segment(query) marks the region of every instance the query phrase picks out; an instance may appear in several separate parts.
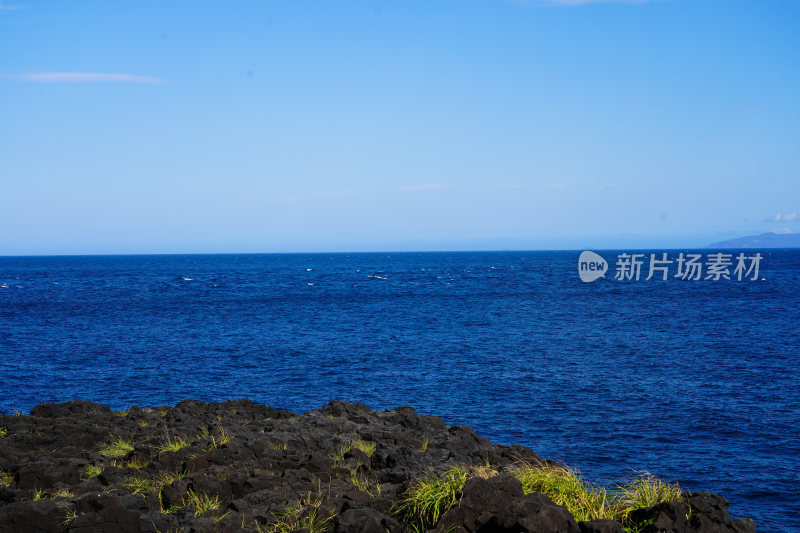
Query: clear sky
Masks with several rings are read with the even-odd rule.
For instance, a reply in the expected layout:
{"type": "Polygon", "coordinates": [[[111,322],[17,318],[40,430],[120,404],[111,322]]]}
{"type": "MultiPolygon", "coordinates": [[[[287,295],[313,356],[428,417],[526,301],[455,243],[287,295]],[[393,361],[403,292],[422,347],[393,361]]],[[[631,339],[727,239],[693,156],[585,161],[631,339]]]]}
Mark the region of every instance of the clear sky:
{"type": "Polygon", "coordinates": [[[0,7],[0,254],[247,252],[624,248],[692,247],[747,234],[800,231],[800,3],[796,0],[524,1],[520,0],[136,2],[4,0],[0,7]]]}

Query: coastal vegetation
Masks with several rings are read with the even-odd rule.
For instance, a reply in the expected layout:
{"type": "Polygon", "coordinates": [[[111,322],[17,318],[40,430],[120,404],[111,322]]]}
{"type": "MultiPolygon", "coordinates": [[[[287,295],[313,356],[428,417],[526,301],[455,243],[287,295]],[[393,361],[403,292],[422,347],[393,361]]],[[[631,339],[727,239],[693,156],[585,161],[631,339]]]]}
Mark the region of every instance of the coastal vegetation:
{"type": "Polygon", "coordinates": [[[407,406],[377,413],[360,404],[333,402],[320,409],[297,415],[244,400],[211,404],[186,400],[173,407],[127,408],[125,416],[88,401],[38,405],[29,416],[0,415],[0,422],[12,437],[0,439],[0,533],[30,529],[29,516],[53,531],[88,530],[99,522],[121,531],[144,519],[156,531],[252,531],[270,533],[377,530],[394,533],[464,528],[474,532],[501,523],[516,531],[580,531],[603,519],[617,522],[617,531],[644,533],[657,517],[670,516],[677,531],[693,532],[713,523],[720,532],[743,533],[754,531],[753,521],[730,519],[723,498],[709,493],[690,493],[645,471],[617,485],[603,486],[588,481],[575,469],[542,458],[526,447],[494,445],[467,427],[447,425],[437,417],[420,415],[407,406]]]}
{"type": "MultiPolygon", "coordinates": [[[[511,474],[521,482],[524,494],[543,493],[556,504],[565,507],[577,522],[604,519],[616,520],[628,525],[628,515],[632,510],[649,507],[665,502],[681,500],[682,492],[677,484],[665,482],[650,473],[642,473],[631,480],[610,489],[587,482],[579,472],[561,464],[545,461],[533,464],[524,461],[510,468],[511,474]]],[[[447,512],[460,498],[465,483],[470,476],[488,478],[501,473],[485,465],[472,468],[455,466],[437,476],[431,474],[415,479],[399,501],[394,512],[416,531],[425,531],[434,527],[440,516],[447,512]]]]}

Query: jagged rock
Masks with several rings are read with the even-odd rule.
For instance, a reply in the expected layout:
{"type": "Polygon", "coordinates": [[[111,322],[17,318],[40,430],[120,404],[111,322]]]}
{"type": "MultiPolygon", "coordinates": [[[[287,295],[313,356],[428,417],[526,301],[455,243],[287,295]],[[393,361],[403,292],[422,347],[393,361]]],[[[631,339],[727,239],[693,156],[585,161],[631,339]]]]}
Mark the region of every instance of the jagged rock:
{"type": "Polygon", "coordinates": [[[40,500],[38,501],[26,501],[0,506],[0,533],[22,533],[27,532],[60,533],[66,530],[67,514],[72,505],[64,501],[40,500]]]}
{"type": "Polygon", "coordinates": [[[581,533],[623,533],[623,528],[622,524],[614,520],[602,519],[586,521],[578,523],[581,533]]]}
{"type": "Polygon", "coordinates": [[[391,533],[403,531],[401,524],[392,518],[385,515],[376,510],[369,508],[362,508],[358,509],[347,509],[337,517],[334,530],[338,533],[384,533],[389,532],[391,533]]]}
{"type": "Polygon", "coordinates": [[[641,533],[661,532],[676,533],[692,532],[725,533],[755,533],[755,525],[751,519],[740,519],[735,521],[727,514],[728,502],[722,497],[712,493],[705,492],[687,493],[684,500],[679,502],[666,502],[647,508],[634,510],[629,515],[630,521],[634,524],[642,524],[641,533]]]}
{"type": "Polygon", "coordinates": [[[521,483],[515,478],[509,475],[500,475],[488,479],[472,478],[465,483],[461,500],[458,505],[446,513],[439,521],[438,526],[445,529],[454,527],[455,531],[478,532],[504,532],[515,533],[544,531],[576,533],[580,531],[578,525],[566,509],[556,505],[544,495],[535,493],[524,496],[521,483]]]}
{"type": "MultiPolygon", "coordinates": [[[[414,480],[458,466],[468,469],[484,468],[481,475],[469,477],[455,506],[441,515],[435,529],[474,532],[517,532],[620,533],[622,523],[598,520],[577,524],[568,511],[541,494],[524,494],[520,482],[510,474],[521,460],[532,464],[542,461],[532,450],[519,446],[495,446],[466,426],[448,426],[439,417],[420,415],[408,406],[376,413],[364,405],[338,401],[300,415],[243,400],[214,403],[185,400],[173,407],[131,408],[126,412],[114,412],[106,406],[82,401],[37,405],[28,416],[0,415],[0,425],[7,429],[7,437],[0,439],[0,464],[5,486],[0,487],[0,533],[37,532],[239,532],[268,527],[281,520],[301,531],[311,515],[335,532],[400,532],[414,529],[398,513],[398,503],[414,480]]],[[[709,493],[694,493],[684,502],[673,502],[630,513],[638,520],[653,522],[643,531],[697,532],[701,531],[751,533],[755,527],[749,519],[731,520],[725,499],[709,493]],[[687,503],[693,511],[686,518],[687,503]]]]}

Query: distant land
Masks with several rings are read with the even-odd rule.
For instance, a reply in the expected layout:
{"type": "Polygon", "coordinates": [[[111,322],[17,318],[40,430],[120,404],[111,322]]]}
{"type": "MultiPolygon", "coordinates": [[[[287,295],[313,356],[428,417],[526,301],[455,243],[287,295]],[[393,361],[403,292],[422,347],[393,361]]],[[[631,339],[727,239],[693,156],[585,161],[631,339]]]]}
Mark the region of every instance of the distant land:
{"type": "Polygon", "coordinates": [[[747,236],[734,239],[716,242],[709,245],[709,248],[800,248],[800,233],[781,234],[777,234],[773,232],[769,232],[754,236],[747,236]]]}

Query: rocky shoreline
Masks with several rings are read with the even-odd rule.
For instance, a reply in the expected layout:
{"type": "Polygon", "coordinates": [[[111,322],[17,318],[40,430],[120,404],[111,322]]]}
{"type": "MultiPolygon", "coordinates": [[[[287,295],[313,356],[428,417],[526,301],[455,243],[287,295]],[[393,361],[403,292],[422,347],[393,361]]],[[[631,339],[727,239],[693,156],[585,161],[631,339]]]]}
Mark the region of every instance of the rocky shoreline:
{"type": "Polygon", "coordinates": [[[0,532],[289,532],[396,532],[421,530],[483,532],[557,532],[594,533],[667,531],[674,532],[755,532],[753,520],[728,516],[726,499],[711,493],[684,493],[673,500],[625,512],[624,519],[577,520],[568,509],[527,485],[520,475],[521,465],[555,466],[525,447],[493,445],[466,426],[449,426],[437,417],[418,415],[410,406],[376,412],[361,404],[334,402],[300,416],[245,400],[211,403],[186,400],[175,406],[112,411],[109,407],[84,401],[37,405],[28,415],[0,415],[0,532]]]}

